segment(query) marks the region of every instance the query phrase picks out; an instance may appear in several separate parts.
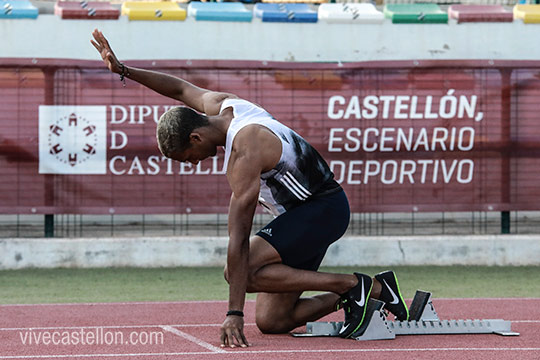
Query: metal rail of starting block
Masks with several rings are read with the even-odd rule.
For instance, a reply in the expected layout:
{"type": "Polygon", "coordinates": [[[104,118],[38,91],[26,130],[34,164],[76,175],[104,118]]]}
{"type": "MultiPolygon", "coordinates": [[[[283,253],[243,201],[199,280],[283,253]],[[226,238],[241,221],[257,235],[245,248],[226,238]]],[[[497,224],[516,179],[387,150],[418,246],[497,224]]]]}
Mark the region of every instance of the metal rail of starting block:
{"type": "MultiPolygon", "coordinates": [[[[502,319],[472,320],[440,320],[431,300],[431,293],[418,290],[409,309],[409,321],[389,321],[386,317],[386,313],[382,310],[384,302],[370,298],[366,312],[368,324],[363,333],[353,334],[351,338],[358,340],[375,340],[394,339],[398,335],[425,335],[448,334],[496,334],[506,336],[516,336],[520,334],[511,330],[511,322],[502,319]]],[[[344,322],[309,322],[306,326],[306,333],[290,333],[297,337],[337,336],[344,322]]]]}

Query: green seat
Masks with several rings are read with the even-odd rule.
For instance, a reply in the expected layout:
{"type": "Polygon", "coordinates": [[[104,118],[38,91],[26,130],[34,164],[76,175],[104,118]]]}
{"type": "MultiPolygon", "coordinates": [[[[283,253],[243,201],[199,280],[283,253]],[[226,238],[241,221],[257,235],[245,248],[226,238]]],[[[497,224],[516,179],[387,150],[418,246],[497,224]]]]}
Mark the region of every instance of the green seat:
{"type": "Polygon", "coordinates": [[[404,23],[408,24],[415,23],[448,23],[448,14],[442,10],[437,4],[387,4],[384,8],[385,17],[391,19],[393,24],[404,23]]]}

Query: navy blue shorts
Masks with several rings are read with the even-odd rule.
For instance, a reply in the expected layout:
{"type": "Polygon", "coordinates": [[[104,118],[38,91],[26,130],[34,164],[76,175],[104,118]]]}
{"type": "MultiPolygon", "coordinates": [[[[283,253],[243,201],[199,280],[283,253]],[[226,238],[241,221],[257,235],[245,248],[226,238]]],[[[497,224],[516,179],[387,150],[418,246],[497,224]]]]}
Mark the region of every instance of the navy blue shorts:
{"type": "Polygon", "coordinates": [[[344,191],[340,190],[338,192],[310,199],[304,203],[282,214],[269,223],[256,234],[270,243],[280,255],[283,264],[296,268],[314,271],[318,269],[329,246],[344,234],[349,224],[350,216],[350,210],[348,201],[344,191]]]}

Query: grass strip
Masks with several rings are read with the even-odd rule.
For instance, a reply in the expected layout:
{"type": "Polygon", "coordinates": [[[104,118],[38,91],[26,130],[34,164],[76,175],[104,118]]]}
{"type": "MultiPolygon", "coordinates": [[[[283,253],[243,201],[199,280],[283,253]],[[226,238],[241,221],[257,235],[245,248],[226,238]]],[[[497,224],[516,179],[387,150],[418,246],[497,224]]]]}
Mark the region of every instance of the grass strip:
{"type": "MultiPolygon", "coordinates": [[[[222,268],[114,268],[92,269],[29,269],[0,271],[0,304],[47,303],[167,301],[204,300],[226,300],[228,296],[228,286],[224,280],[222,268]]],[[[489,297],[540,297],[540,281],[537,281],[540,267],[423,266],[391,267],[397,273],[404,298],[413,298],[416,289],[431,291],[435,297],[462,298],[489,297]]],[[[378,267],[333,267],[320,269],[324,271],[342,273],[362,272],[373,275],[388,268],[378,267]]],[[[250,294],[247,298],[254,299],[256,295],[250,294]]]]}

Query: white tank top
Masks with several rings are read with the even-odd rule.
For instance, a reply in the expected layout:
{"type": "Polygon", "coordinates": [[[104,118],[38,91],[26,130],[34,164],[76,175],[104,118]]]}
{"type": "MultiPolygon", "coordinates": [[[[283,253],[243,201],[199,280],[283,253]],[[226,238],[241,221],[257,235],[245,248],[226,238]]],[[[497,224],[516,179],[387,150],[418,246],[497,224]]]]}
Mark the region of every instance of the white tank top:
{"type": "Polygon", "coordinates": [[[237,133],[247,125],[256,124],[266,127],[278,137],[282,144],[282,152],[281,157],[276,167],[269,171],[261,174],[261,182],[259,203],[276,216],[304,202],[313,196],[320,195],[337,191],[341,187],[333,180],[334,176],[327,164],[317,151],[305,140],[292,130],[279,122],[263,109],[245,100],[239,99],[226,99],[221,106],[220,113],[225,109],[231,107],[233,111],[233,118],[227,132],[225,151],[225,169],[227,169],[233,142],[237,133]]]}

